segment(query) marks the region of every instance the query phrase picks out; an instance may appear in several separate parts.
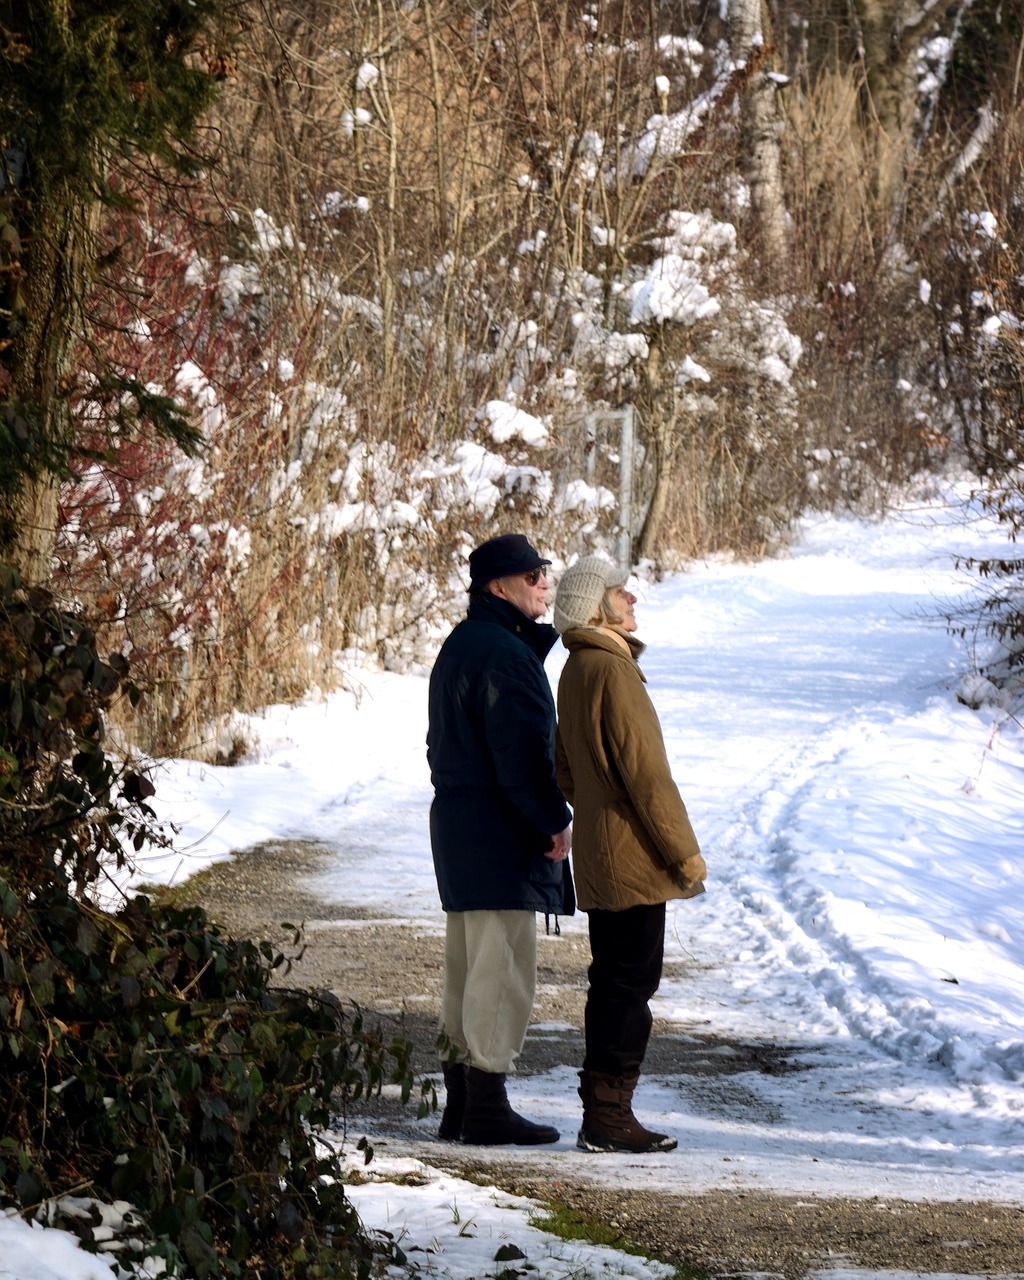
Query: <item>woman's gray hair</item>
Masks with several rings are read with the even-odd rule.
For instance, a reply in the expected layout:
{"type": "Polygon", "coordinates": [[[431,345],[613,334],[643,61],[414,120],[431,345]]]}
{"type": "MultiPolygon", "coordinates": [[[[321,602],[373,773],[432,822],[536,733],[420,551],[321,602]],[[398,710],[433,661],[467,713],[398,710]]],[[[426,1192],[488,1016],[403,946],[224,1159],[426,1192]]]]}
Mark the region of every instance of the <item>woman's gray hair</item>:
{"type": "Polygon", "coordinates": [[[612,591],[625,584],[617,583],[606,588],[603,595],[597,611],[598,621],[596,625],[608,627],[621,625],[625,620],[625,615],[617,611],[612,604],[611,599],[612,591]]]}

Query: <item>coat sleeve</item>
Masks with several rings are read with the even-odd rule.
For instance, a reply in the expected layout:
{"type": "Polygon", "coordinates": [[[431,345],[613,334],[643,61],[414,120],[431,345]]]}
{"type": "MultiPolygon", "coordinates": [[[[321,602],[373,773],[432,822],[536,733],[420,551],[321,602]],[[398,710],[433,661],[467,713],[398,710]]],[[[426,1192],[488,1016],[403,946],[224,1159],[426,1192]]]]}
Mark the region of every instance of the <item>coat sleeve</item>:
{"type": "Polygon", "coordinates": [[[607,681],[603,694],[602,717],[608,753],[617,768],[630,800],[669,872],[687,887],[705,879],[706,868],[682,798],[672,776],[658,716],[641,679],[631,670],[607,681]]]}
{"type": "Polygon", "coordinates": [[[525,662],[504,664],[492,669],[484,689],[483,715],[486,741],[491,754],[496,780],[510,801],[535,828],[547,835],[554,835],[570,825],[571,815],[555,777],[555,714],[553,700],[542,666],[535,672],[525,662]]]}
{"type": "Polygon", "coordinates": [[[574,806],[574,797],[575,791],[571,769],[560,730],[556,728],[556,776],[559,787],[569,805],[574,806]]]}

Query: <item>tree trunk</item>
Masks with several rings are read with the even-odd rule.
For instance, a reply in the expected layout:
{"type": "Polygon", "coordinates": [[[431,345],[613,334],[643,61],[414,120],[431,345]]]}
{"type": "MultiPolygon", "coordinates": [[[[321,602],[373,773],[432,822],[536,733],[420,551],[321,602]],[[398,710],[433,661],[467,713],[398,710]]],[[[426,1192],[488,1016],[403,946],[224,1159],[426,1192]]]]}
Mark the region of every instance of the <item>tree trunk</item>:
{"type": "Polygon", "coordinates": [[[50,579],[55,545],[58,505],[58,482],[48,473],[40,477],[25,481],[22,491],[14,505],[14,518],[18,540],[11,553],[10,560],[17,569],[24,584],[36,586],[46,585],[50,579]]]}
{"type": "Polygon", "coordinates": [[[758,216],[764,259],[776,264],[785,261],[788,252],[787,215],[784,196],[780,141],[780,122],[776,99],[779,84],[768,75],[760,0],[731,0],[729,10],[733,59],[748,66],[750,73],[741,103],[748,146],[748,173],[752,206],[758,216]]]}
{"type": "Polygon", "coordinates": [[[644,371],[644,377],[648,410],[645,416],[648,424],[648,442],[653,458],[653,474],[652,489],[642,528],[634,546],[632,558],[633,562],[654,558],[658,539],[665,516],[673,480],[671,464],[672,454],[672,433],[676,424],[675,398],[670,388],[668,395],[670,402],[667,406],[663,375],[663,334],[651,335],[649,343],[649,356],[644,371]]]}
{"type": "Polygon", "coordinates": [[[66,187],[45,207],[31,206],[21,225],[23,279],[19,293],[18,309],[9,327],[17,336],[8,349],[8,399],[25,423],[34,466],[13,503],[14,543],[3,549],[28,584],[41,585],[49,581],[57,526],[59,473],[67,464],[73,434],[70,403],[74,374],[72,355],[86,328],[84,310],[95,253],[96,203],[86,204],[66,187]]]}
{"type": "Polygon", "coordinates": [[[650,425],[650,444],[652,448],[654,477],[652,491],[641,531],[637,539],[633,556],[634,562],[654,558],[657,546],[657,539],[663,524],[673,480],[670,458],[670,423],[657,414],[650,425]]]}
{"type": "Polygon", "coordinates": [[[909,8],[893,0],[854,0],[853,5],[860,37],[860,55],[863,61],[869,113],[877,129],[875,161],[880,205],[884,211],[891,212],[899,201],[903,187],[914,122],[918,84],[916,70],[917,51],[921,37],[934,21],[938,6],[935,0],[928,0],[909,8]]]}

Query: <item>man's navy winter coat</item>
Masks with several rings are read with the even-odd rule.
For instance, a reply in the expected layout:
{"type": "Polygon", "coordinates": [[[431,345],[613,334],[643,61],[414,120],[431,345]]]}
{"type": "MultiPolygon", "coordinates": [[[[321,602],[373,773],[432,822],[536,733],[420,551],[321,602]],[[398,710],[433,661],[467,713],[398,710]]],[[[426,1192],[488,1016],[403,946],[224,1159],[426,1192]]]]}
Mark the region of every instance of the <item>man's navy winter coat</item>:
{"type": "Polygon", "coordinates": [[[457,625],[442,647],[430,677],[427,752],[435,794],[430,816],[431,843],[439,893],[444,911],[525,909],[554,914],[572,914],[576,902],[567,863],[545,858],[552,836],[568,827],[572,817],[555,779],[555,706],[542,663],[557,637],[553,627],[535,622],[506,600],[487,595],[472,597],[466,619],[457,625]]]}

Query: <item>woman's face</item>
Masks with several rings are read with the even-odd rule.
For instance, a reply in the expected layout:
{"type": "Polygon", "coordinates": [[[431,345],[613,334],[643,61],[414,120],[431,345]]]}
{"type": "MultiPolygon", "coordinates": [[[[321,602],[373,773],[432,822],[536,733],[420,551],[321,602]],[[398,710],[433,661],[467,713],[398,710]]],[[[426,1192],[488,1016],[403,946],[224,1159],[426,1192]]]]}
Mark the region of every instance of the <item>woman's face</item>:
{"type": "Polygon", "coordinates": [[[637,623],[634,612],[634,606],[638,598],[630,593],[623,584],[609,590],[609,601],[614,611],[622,616],[621,628],[629,633],[637,630],[637,623]]]}

